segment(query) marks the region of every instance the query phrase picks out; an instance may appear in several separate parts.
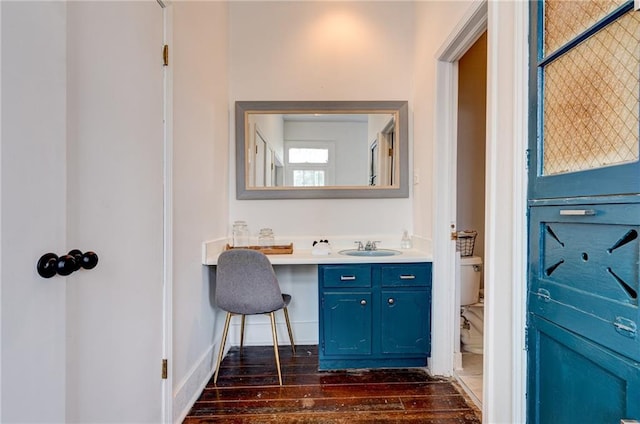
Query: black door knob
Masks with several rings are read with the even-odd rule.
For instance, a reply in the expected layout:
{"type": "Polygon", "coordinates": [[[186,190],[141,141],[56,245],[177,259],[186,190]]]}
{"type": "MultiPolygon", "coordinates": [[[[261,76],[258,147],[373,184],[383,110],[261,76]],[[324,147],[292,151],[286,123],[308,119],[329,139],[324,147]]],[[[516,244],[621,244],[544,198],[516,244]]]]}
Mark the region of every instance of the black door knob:
{"type": "Polygon", "coordinates": [[[98,262],[98,257],[96,253],[91,251],[83,253],[77,249],[73,249],[65,255],[59,257],[53,253],[46,253],[40,258],[37,264],[37,270],[40,276],[44,278],[50,278],[58,274],[62,276],[66,276],[82,268],[89,270],[94,268],[98,262]]]}
{"type": "Polygon", "coordinates": [[[53,253],[47,253],[42,255],[37,264],[37,271],[40,276],[44,278],[50,278],[56,275],[57,271],[58,256],[53,253]]]}
{"type": "Polygon", "coordinates": [[[82,268],[87,269],[91,269],[95,267],[97,265],[98,261],[98,257],[96,253],[92,251],[86,251],[82,256],[81,260],[81,264],[82,268]]]}
{"type": "Polygon", "coordinates": [[[80,269],[83,255],[81,251],[77,249],[70,250],[67,254],[73,257],[75,262],[75,267],[73,271],[76,271],[80,269]]]}
{"type": "Polygon", "coordinates": [[[76,261],[74,257],[70,255],[64,255],[59,257],[57,263],[56,269],[58,274],[64,276],[70,275],[72,272],[76,270],[76,261]]]}

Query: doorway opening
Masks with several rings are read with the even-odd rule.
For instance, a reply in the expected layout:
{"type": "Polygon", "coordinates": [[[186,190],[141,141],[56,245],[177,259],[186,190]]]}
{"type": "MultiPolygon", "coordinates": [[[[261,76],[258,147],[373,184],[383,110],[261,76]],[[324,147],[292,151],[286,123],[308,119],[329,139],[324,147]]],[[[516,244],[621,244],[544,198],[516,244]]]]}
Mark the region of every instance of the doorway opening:
{"type": "Polygon", "coordinates": [[[460,254],[460,260],[456,262],[459,285],[459,309],[456,313],[460,337],[454,341],[454,349],[457,355],[454,372],[461,384],[478,405],[482,404],[484,344],[484,286],[482,265],[484,256],[486,142],[487,56],[487,35],[486,30],[458,60],[457,132],[456,163],[456,222],[458,231],[457,250],[460,254]]]}

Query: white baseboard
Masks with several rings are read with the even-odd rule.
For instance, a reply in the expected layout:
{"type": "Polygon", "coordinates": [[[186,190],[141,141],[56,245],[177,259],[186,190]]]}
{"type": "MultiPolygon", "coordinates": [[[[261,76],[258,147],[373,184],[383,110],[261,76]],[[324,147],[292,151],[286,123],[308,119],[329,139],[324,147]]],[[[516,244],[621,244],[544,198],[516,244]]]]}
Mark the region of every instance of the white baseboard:
{"type": "Polygon", "coordinates": [[[194,365],[186,376],[174,390],[173,401],[173,409],[174,413],[173,422],[177,424],[182,422],[202,392],[213,375],[215,370],[215,363],[220,341],[219,340],[213,345],[211,345],[194,365]]]}
{"type": "Polygon", "coordinates": [[[454,370],[460,370],[463,368],[462,363],[462,353],[460,352],[454,352],[454,370]]]}

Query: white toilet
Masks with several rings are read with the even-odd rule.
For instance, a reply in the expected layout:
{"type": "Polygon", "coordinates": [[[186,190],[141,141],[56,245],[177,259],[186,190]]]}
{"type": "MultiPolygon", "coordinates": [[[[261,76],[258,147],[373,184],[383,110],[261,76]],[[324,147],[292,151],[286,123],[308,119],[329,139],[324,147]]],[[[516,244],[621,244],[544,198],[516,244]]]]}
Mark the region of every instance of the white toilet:
{"type": "Polygon", "coordinates": [[[483,354],[483,331],[484,309],[483,299],[480,298],[480,284],[482,272],[482,258],[475,256],[461,257],[460,268],[460,293],[461,315],[461,327],[460,331],[462,347],[463,351],[480,354],[483,354]]]}

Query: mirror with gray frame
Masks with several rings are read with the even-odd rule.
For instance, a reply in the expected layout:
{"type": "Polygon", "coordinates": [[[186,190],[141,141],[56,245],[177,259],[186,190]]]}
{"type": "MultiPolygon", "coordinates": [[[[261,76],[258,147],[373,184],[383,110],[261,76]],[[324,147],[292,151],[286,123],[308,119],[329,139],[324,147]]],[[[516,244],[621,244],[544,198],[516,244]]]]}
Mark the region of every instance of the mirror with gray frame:
{"type": "Polygon", "coordinates": [[[408,107],[406,101],[237,101],[235,110],[236,127],[236,199],[296,199],[319,198],[397,198],[408,197],[408,107]]]}

